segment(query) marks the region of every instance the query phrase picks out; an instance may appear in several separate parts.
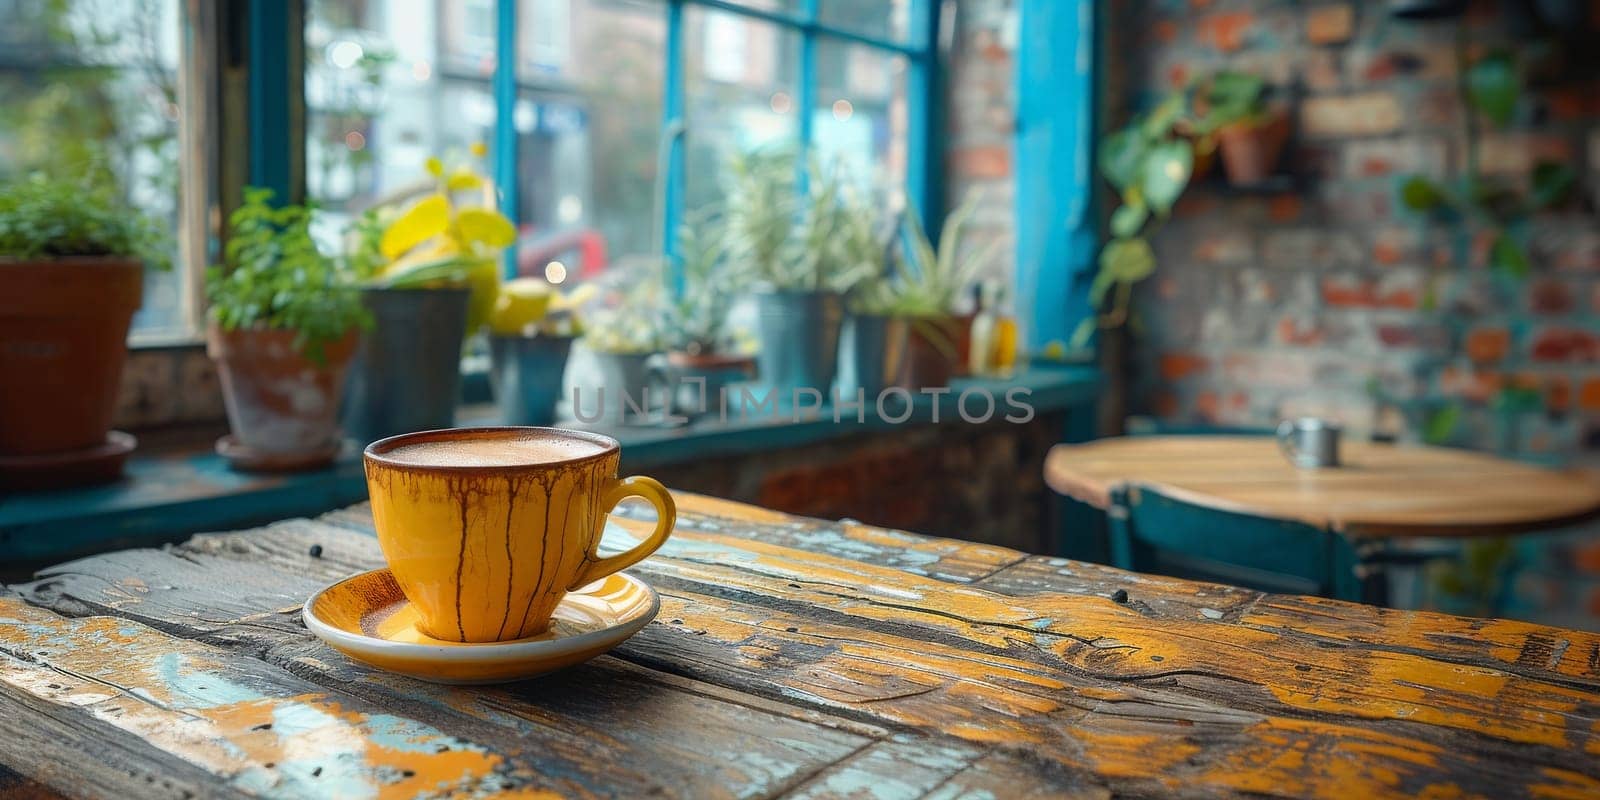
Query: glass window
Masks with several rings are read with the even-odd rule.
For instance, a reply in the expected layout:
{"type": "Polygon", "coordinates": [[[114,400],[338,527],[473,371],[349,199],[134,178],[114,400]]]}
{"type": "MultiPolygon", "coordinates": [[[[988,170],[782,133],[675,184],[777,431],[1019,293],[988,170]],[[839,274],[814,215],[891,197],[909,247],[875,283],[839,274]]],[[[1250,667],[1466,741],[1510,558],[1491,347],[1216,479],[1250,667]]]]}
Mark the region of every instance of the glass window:
{"type": "Polygon", "coordinates": [[[892,202],[898,203],[906,173],[906,88],[907,66],[905,57],[826,37],[818,42],[815,106],[812,110],[813,150],[823,164],[837,164],[845,175],[851,176],[892,202]]]}
{"type": "Polygon", "coordinates": [[[910,0],[821,0],[817,21],[827,26],[875,38],[903,42],[908,38],[910,0]]]}
{"type": "Polygon", "coordinates": [[[722,196],[717,179],[729,159],[736,153],[771,147],[794,147],[799,143],[799,113],[796,81],[800,33],[757,19],[692,6],[685,10],[684,69],[686,116],[684,191],[687,209],[714,203],[722,196]]]}
{"type": "Polygon", "coordinates": [[[662,113],[661,69],[665,59],[666,5],[652,0],[521,0],[518,42],[561,41],[560,47],[546,48],[536,64],[525,48],[519,54],[522,88],[515,117],[519,147],[517,190],[521,237],[518,267],[523,274],[541,275],[549,261],[560,260],[578,275],[592,275],[619,261],[661,252],[655,238],[658,159],[662,113]],[[556,30],[534,33],[540,25],[558,26],[556,30]]]}
{"type": "Polygon", "coordinates": [[[494,0],[312,0],[306,25],[307,192],[326,209],[325,231],[337,230],[355,213],[377,202],[405,196],[423,186],[425,161],[429,156],[464,151],[476,142],[492,146],[496,109],[489,82],[494,60],[494,0]]]}
{"type": "Polygon", "coordinates": [[[64,176],[92,169],[118,186],[130,205],[171,223],[174,270],[166,272],[146,271],[143,305],[133,322],[134,338],[185,336],[193,332],[185,289],[189,267],[178,259],[179,224],[180,0],[12,0],[0,3],[0,139],[0,181],[35,171],[64,176]]]}

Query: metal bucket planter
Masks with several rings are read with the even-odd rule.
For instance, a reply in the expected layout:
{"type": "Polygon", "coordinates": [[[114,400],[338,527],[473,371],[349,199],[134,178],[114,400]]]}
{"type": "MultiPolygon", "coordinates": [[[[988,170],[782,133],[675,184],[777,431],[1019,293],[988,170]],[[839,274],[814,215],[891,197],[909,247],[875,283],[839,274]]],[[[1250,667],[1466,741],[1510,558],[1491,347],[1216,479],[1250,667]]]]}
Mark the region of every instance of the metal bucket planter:
{"type": "Polygon", "coordinates": [[[760,383],[780,393],[780,401],[785,401],[795,388],[812,388],[827,397],[832,390],[837,362],[839,336],[843,314],[841,298],[835,293],[770,290],[756,293],[759,333],[762,342],[757,357],[760,383]]]}
{"type": "MultiPolygon", "coordinates": [[[[750,380],[755,374],[754,360],[745,356],[716,354],[697,355],[681,352],[668,352],[654,369],[654,380],[667,394],[673,414],[691,418],[707,414],[721,414],[724,410],[723,391],[734,384],[750,380]]],[[[728,408],[737,404],[736,398],[728,398],[728,408]]]]}
{"type": "Polygon", "coordinates": [[[546,336],[522,337],[491,336],[489,340],[491,360],[490,382],[503,424],[513,425],[549,426],[555,421],[557,406],[561,398],[564,375],[573,341],[572,337],[546,336]]]}
{"type": "Polygon", "coordinates": [[[342,421],[346,432],[363,444],[399,433],[452,427],[460,393],[460,363],[470,292],[468,288],[442,288],[434,289],[366,289],[362,298],[375,319],[375,327],[364,337],[351,367],[342,421]]]}
{"type": "Polygon", "coordinates": [[[658,412],[662,404],[661,391],[652,387],[651,359],[655,358],[655,353],[619,353],[590,351],[596,385],[576,386],[574,414],[582,421],[594,421],[604,424],[640,424],[658,412]]]}
{"type": "Polygon", "coordinates": [[[852,400],[858,391],[870,404],[890,385],[894,373],[888,358],[891,321],[888,317],[876,315],[852,315],[845,320],[841,336],[838,376],[839,394],[852,400]]]}

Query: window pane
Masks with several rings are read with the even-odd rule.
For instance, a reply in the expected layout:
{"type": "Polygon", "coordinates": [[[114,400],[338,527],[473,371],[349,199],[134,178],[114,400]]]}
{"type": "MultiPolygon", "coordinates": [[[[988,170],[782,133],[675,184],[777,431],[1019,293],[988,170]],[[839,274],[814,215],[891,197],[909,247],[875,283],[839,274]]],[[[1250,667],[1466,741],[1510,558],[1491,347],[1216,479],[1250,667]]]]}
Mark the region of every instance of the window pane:
{"type": "Polygon", "coordinates": [[[489,79],[494,68],[494,0],[312,0],[306,25],[307,191],[328,210],[325,232],[335,230],[351,216],[373,203],[412,191],[425,176],[424,163],[429,156],[464,151],[475,142],[492,146],[496,111],[489,79]]]}
{"type": "Polygon", "coordinates": [[[517,186],[522,236],[518,268],[525,274],[543,274],[546,263],[560,259],[578,275],[591,274],[621,259],[660,252],[652,237],[656,228],[657,156],[659,147],[666,32],[665,4],[651,0],[521,0],[519,19],[520,65],[523,87],[515,116],[520,150],[517,186]]]}
{"type": "Polygon", "coordinates": [[[800,37],[797,32],[741,16],[691,6],[685,13],[685,98],[688,127],[685,151],[685,207],[694,208],[717,201],[722,196],[716,180],[730,157],[737,153],[765,147],[795,146],[798,141],[798,114],[795,85],[796,65],[800,37]]]}
{"type": "Polygon", "coordinates": [[[898,205],[906,171],[906,59],[868,47],[823,38],[818,42],[816,95],[813,113],[813,150],[824,164],[835,163],[862,184],[881,193],[891,204],[898,205]]]}
{"type": "Polygon", "coordinates": [[[178,85],[180,13],[178,0],[13,0],[0,4],[0,181],[35,171],[69,176],[97,163],[105,178],[116,182],[129,205],[167,222],[172,238],[174,269],[166,273],[146,270],[143,306],[134,318],[136,334],[191,334],[185,311],[185,268],[177,257],[179,205],[178,122],[180,118],[178,85]]]}
{"type": "Polygon", "coordinates": [[[855,33],[902,42],[906,40],[909,27],[909,10],[910,0],[821,0],[818,18],[821,23],[855,33]]]}
{"type": "Polygon", "coordinates": [[[757,9],[798,15],[803,0],[730,0],[733,4],[757,9]]]}

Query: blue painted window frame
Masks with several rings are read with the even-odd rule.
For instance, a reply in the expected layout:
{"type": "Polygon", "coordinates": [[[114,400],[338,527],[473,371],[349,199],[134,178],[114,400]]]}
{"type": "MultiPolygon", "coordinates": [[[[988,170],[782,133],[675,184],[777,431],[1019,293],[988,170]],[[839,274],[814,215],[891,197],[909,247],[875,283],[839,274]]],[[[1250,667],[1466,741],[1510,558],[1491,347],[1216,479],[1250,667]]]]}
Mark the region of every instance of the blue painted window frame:
{"type": "Polygon", "coordinates": [[[1098,99],[1099,27],[1105,5],[1095,0],[1020,0],[1017,82],[1018,102],[1015,153],[1016,197],[1016,282],[1019,314],[1025,314],[1028,352],[1048,358],[1070,357],[1069,345],[1076,330],[1096,313],[1088,298],[1100,243],[1094,160],[1098,99]]]}
{"type": "MultiPolygon", "coordinates": [[[[906,194],[931,235],[937,236],[943,210],[941,111],[942,79],[937,51],[941,21],[941,0],[910,0],[908,36],[905,41],[861,33],[820,21],[820,0],[800,0],[797,13],[748,6],[727,0],[666,0],[667,35],[663,68],[663,146],[669,149],[662,193],[662,241],[666,256],[671,256],[675,229],[682,216],[684,172],[683,138],[690,129],[685,114],[683,54],[684,9],[688,4],[762,21],[801,35],[801,50],[795,83],[800,114],[799,143],[803,150],[811,145],[817,40],[826,37],[907,58],[907,157],[906,194]]],[[[250,183],[285,188],[293,140],[288,131],[288,83],[282,42],[288,31],[288,4],[272,0],[249,0],[251,55],[249,90],[252,118],[262,122],[251,126],[250,183]]],[[[518,172],[518,151],[513,110],[517,93],[517,0],[496,0],[496,68],[490,82],[497,109],[492,151],[492,171],[498,186],[514,186],[518,172]]],[[[501,209],[516,223],[521,223],[515,192],[501,191],[501,209]]],[[[515,251],[507,250],[504,267],[507,278],[516,275],[515,251]]],[[[673,285],[681,285],[680,276],[672,275],[673,285]]]]}

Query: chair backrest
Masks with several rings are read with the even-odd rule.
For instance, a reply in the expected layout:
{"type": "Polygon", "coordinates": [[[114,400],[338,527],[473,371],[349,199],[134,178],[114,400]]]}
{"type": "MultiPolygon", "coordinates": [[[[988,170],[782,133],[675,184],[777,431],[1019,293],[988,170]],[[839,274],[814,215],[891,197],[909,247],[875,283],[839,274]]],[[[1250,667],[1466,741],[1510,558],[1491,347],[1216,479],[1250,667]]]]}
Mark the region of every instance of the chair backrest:
{"type": "Polygon", "coordinates": [[[1181,501],[1147,488],[1131,487],[1114,489],[1109,514],[1110,544],[1113,564],[1124,569],[1233,584],[1271,592],[1317,595],[1359,601],[1363,592],[1356,574],[1356,554],[1346,539],[1336,533],[1304,523],[1270,519],[1247,514],[1222,511],[1181,501]]]}

